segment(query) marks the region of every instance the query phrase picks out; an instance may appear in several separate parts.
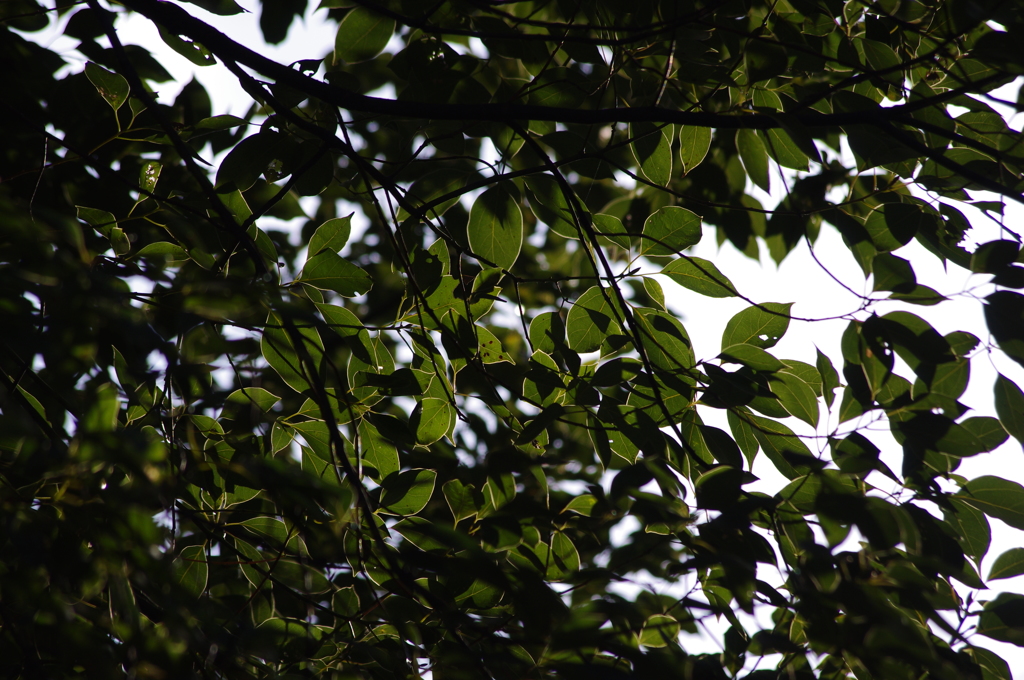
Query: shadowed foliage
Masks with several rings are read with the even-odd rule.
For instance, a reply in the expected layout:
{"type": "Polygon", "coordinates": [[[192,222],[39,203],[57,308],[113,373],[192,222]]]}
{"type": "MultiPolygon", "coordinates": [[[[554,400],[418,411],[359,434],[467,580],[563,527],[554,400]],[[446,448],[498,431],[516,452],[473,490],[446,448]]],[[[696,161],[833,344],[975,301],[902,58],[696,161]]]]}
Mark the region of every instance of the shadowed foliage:
{"type": "MultiPolygon", "coordinates": [[[[1011,377],[997,378],[994,415],[961,403],[972,365],[997,351],[1024,365],[1024,261],[1013,225],[969,252],[966,203],[1000,219],[1005,201],[1021,202],[1024,140],[994,108],[991,93],[1024,73],[1024,16],[1011,0],[679,0],[487,2],[480,0],[323,0],[315,17],[338,27],[335,46],[309,46],[308,60],[282,65],[261,54],[312,8],[303,0],[253,2],[266,43],[245,44],[217,23],[244,10],[232,0],[81,2],[45,7],[32,0],[0,4],[0,560],[0,667],[8,678],[577,678],[1011,680],[1009,669],[985,638],[1024,646],[1024,597],[1007,592],[979,602],[992,518],[1024,530],[1024,486],[998,476],[960,477],[960,460],[1024,438],[1024,394],[1011,377]],[[727,269],[688,250],[707,238],[782,263],[793,250],[813,245],[822,229],[837,230],[868,281],[845,282],[863,291],[836,355],[776,356],[798,302],[764,300],[727,269]],[[915,278],[915,262],[894,253],[915,241],[948,266],[985,275],[984,326],[942,335],[913,310],[947,301],[915,278]],[[167,46],[198,66],[231,73],[252,102],[245,115],[217,115],[201,82],[180,83],[121,26],[129,14],[154,23],[167,46]],[[663,284],[714,298],[742,298],[746,308],[728,321],[717,356],[698,356],[663,284]],[[773,494],[752,490],[754,464],[774,467],[788,482],[773,494]],[[61,34],[79,45],[61,54],[45,46],[61,34]]],[[[1014,547],[993,562],[989,582],[1024,574],[1024,551],[1014,547]]]]}

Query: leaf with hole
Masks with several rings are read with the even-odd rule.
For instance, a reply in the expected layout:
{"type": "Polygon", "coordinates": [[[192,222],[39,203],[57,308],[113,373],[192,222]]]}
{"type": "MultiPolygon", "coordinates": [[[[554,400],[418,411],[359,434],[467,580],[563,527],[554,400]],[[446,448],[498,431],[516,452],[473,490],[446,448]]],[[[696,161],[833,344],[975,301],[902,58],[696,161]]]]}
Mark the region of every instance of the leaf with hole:
{"type": "Polygon", "coordinates": [[[766,350],[776,345],[788,329],[792,303],[764,303],[748,308],[734,315],[727,324],[722,339],[722,346],[726,347],[735,344],[748,343],[766,350]]]}
{"type": "Polygon", "coordinates": [[[119,74],[108,71],[92,62],[86,62],[85,72],[89,80],[97,90],[101,96],[116,113],[129,97],[129,85],[126,79],[119,74]]]}

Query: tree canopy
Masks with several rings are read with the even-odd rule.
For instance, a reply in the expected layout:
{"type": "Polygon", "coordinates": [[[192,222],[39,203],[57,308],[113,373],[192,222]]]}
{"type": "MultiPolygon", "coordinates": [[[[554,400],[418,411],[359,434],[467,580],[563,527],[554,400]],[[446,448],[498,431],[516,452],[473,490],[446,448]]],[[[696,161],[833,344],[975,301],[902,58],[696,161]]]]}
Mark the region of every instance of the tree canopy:
{"type": "Polygon", "coordinates": [[[1024,531],[1024,487],[1005,475],[959,476],[960,461],[1024,437],[1024,391],[1007,375],[994,384],[994,412],[961,402],[973,364],[999,352],[1024,366],[1024,271],[1020,235],[1004,224],[1000,239],[969,247],[968,203],[999,220],[1006,202],[1023,202],[1024,140],[997,112],[991,92],[1024,74],[1024,15],[1011,0],[533,0],[322,0],[317,16],[338,26],[334,51],[285,65],[260,54],[311,9],[304,0],[262,0],[257,9],[265,44],[244,44],[208,19],[244,11],[234,0],[73,2],[49,8],[31,0],[0,4],[0,130],[0,661],[8,678],[578,678],[1011,680],[1009,668],[987,641],[1024,645],[1024,595],[1008,592],[983,601],[978,591],[1024,571],[1024,548],[1010,548],[982,574],[992,519],[1024,531]],[[847,323],[839,355],[781,356],[774,346],[801,318],[798,300],[766,300],[690,249],[705,238],[782,264],[792,250],[814,244],[822,230],[836,230],[863,273],[859,310],[835,310],[847,323]],[[945,265],[992,277],[979,304],[988,326],[941,334],[914,310],[946,304],[943,294],[918,282],[904,247],[914,241],[945,265]],[[252,100],[245,115],[217,114],[202,83],[175,83],[163,64],[119,27],[130,14],[152,21],[166,45],[198,66],[229,71],[252,100]],[[698,356],[672,300],[679,292],[744,300],[713,356],[698,356]],[[788,481],[773,494],[749,488],[764,459],[788,481]],[[44,30],[79,42],[74,53],[59,53],[33,36],[44,30]]]}

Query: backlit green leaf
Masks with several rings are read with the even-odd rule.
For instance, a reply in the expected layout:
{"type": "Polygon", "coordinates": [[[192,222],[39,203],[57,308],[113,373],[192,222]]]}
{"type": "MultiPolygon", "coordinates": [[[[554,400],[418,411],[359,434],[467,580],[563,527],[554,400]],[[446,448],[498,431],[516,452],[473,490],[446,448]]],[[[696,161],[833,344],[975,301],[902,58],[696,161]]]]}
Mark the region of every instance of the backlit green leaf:
{"type": "Polygon", "coordinates": [[[661,273],[667,275],[675,282],[684,287],[706,296],[718,298],[736,296],[736,290],[731,282],[712,262],[697,257],[683,256],[671,262],[662,269],[661,273]]]}
{"type": "Polygon", "coordinates": [[[681,126],[679,131],[680,157],[684,175],[689,173],[704,160],[709,150],[712,138],[711,128],[695,126],[681,126]]]}
{"type": "Polygon", "coordinates": [[[1009,578],[1024,574],[1024,548],[1011,548],[1000,555],[993,563],[990,569],[988,577],[989,580],[1009,578]]]}
{"type": "Polygon", "coordinates": [[[597,501],[595,497],[589,494],[583,494],[574,498],[563,508],[562,512],[575,512],[589,517],[593,508],[597,501]]]}
{"type": "Polygon", "coordinates": [[[680,632],[680,624],[671,616],[663,614],[656,614],[647,619],[639,636],[639,643],[645,647],[660,648],[676,642],[680,632]]]}
{"type": "Polygon", "coordinates": [[[766,192],[770,192],[770,179],[768,157],[764,144],[761,139],[754,130],[742,129],[737,132],[736,143],[744,168],[751,181],[766,192]]]}
{"type": "Polygon", "coordinates": [[[425,508],[433,493],[437,473],[432,470],[421,469],[395,473],[383,480],[382,484],[381,509],[389,514],[404,515],[415,515],[425,508]]]}
{"type": "Polygon", "coordinates": [[[329,219],[319,226],[310,239],[307,257],[313,257],[325,250],[336,254],[344,247],[348,240],[351,227],[351,215],[345,217],[329,219]]]}
{"type": "Polygon", "coordinates": [[[384,479],[393,472],[397,472],[400,468],[398,452],[394,444],[367,419],[363,418],[359,423],[358,429],[359,439],[359,446],[362,453],[364,468],[369,467],[374,471],[370,473],[371,478],[378,480],[384,479]]]}
{"type": "Polygon", "coordinates": [[[395,30],[395,20],[358,5],[348,12],[339,24],[335,43],[334,62],[344,61],[351,64],[366,61],[375,57],[383,51],[395,30]]]}
{"type": "Polygon", "coordinates": [[[637,162],[640,176],[657,185],[664,186],[671,180],[673,167],[673,156],[671,148],[673,130],[672,126],[662,126],[646,123],[637,123],[629,125],[629,135],[632,140],[630,147],[634,158],[637,162]]]}
{"type": "Polygon", "coordinates": [[[111,72],[91,62],[86,62],[85,72],[89,80],[96,88],[99,93],[115,112],[122,106],[129,96],[129,85],[126,79],[119,74],[111,72]]]}
{"type": "Polygon", "coordinates": [[[727,324],[722,339],[722,346],[727,347],[735,344],[748,343],[764,349],[772,348],[785,333],[789,326],[791,303],[763,303],[744,310],[733,316],[727,324]]]}
{"type": "Polygon", "coordinates": [[[190,546],[182,549],[178,556],[174,561],[174,565],[177,581],[187,593],[196,598],[200,597],[206,588],[209,575],[209,568],[206,555],[203,546],[190,546]]]}
{"type": "Polygon", "coordinates": [[[645,221],[639,254],[652,255],[673,255],[698,243],[702,238],[701,220],[699,216],[688,210],[677,206],[665,206],[654,213],[645,221]]]}
{"type": "Polygon", "coordinates": [[[1024,488],[1018,483],[987,474],[970,481],[956,494],[956,498],[982,511],[987,515],[1001,520],[1016,529],[1024,529],[1024,488]]]}
{"type": "Polygon", "coordinates": [[[1024,446],[1024,392],[1014,383],[1000,374],[995,385],[995,402],[996,410],[1003,428],[1024,446]]]}
{"type": "Polygon", "coordinates": [[[589,352],[598,350],[603,342],[610,336],[623,333],[620,320],[622,316],[614,299],[614,292],[606,288],[594,286],[582,294],[570,309],[567,317],[566,328],[569,347],[578,352],[589,352]]]}
{"type": "Polygon", "coordinates": [[[518,257],[522,246],[523,234],[523,220],[522,213],[514,196],[501,185],[486,191],[475,200],[471,211],[467,229],[470,246],[473,251],[485,260],[502,269],[510,269],[518,257]]]}
{"type": "Polygon", "coordinates": [[[362,269],[342,258],[330,250],[324,250],[308,259],[297,281],[310,285],[323,290],[331,290],[345,297],[354,297],[369,291],[373,282],[367,273],[362,269]]]}

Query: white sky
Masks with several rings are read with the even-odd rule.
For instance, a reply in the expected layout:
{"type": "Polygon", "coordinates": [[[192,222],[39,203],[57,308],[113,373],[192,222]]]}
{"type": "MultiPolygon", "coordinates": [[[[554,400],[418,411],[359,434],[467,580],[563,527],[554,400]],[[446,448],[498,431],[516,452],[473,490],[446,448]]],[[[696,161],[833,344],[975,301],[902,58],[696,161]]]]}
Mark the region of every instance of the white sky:
{"type": "MultiPolygon", "coordinates": [[[[836,283],[812,258],[806,244],[800,244],[777,269],[763,246],[760,265],[739,253],[728,243],[718,249],[712,228],[706,231],[704,240],[691,253],[714,261],[743,294],[759,302],[794,302],[793,315],[817,319],[857,310],[860,301],[836,283]]],[[[985,283],[988,277],[973,275],[951,264],[946,271],[935,257],[914,241],[897,253],[912,262],[919,283],[930,286],[952,299],[935,307],[882,303],[873,308],[880,314],[900,308],[919,314],[943,334],[956,330],[971,330],[984,341],[989,340],[979,299],[994,289],[985,283]]],[[[219,66],[199,68],[165,46],[152,24],[138,14],[117,23],[123,43],[145,45],[174,77],[176,81],[157,85],[160,100],[170,103],[194,73],[206,87],[212,99],[214,114],[229,113],[243,115],[251,101],[228,71],[219,66]]],[[[193,5],[184,5],[192,14],[214,25],[234,39],[258,49],[267,56],[285,64],[301,59],[329,57],[337,27],[323,12],[312,11],[304,21],[294,22],[287,40],[279,46],[263,46],[256,13],[225,17],[214,16],[193,5]]],[[[670,306],[679,313],[691,336],[698,359],[710,359],[717,355],[722,332],[730,317],[748,306],[740,299],[712,299],[692,293],[661,277],[670,306]]],[[[772,353],[782,359],[793,358],[813,363],[815,345],[831,358],[837,370],[841,371],[840,335],[848,323],[842,320],[811,323],[795,321],[772,353]]],[[[977,415],[994,415],[992,389],[997,370],[1019,384],[1024,384],[1024,369],[998,352],[972,361],[971,383],[961,401],[973,407],[977,415]]],[[[814,251],[831,273],[859,293],[871,295],[871,286],[833,228],[824,225],[814,251]]],[[[957,472],[971,478],[989,473],[1024,482],[1024,458],[1016,441],[1011,438],[997,451],[966,459],[957,472]]],[[[993,542],[981,572],[983,579],[995,558],[1006,549],[1021,545],[1021,534],[992,519],[993,542]]],[[[974,227],[968,237],[970,251],[979,243],[1003,237],[998,224],[975,209],[964,210],[974,227]]],[[[85,63],[73,50],[77,43],[54,30],[27,36],[48,45],[74,62],[85,63]]],[[[750,487],[773,494],[787,482],[761,455],[753,470],[763,480],[750,487]]],[[[901,468],[901,450],[886,430],[865,433],[883,450],[883,460],[895,471],[901,468]]],[[[1024,649],[977,636],[975,642],[1000,654],[1013,667],[1024,664],[1024,649]]],[[[1020,232],[1024,207],[1008,201],[1005,223],[1020,232]]],[[[1008,591],[1024,592],[1024,576],[992,583],[993,592],[1008,591]]],[[[723,416],[707,407],[700,412],[707,423],[728,429],[723,416]]],[[[821,406],[823,415],[817,434],[827,434],[837,423],[821,406]]],[[[1000,98],[1016,102],[1018,83],[995,92],[1000,98]]],[[[810,428],[791,418],[786,422],[800,434],[810,433],[810,428]]],[[[1020,129],[1021,118],[1003,109],[1013,128],[1020,129]]],[[[775,204],[782,195],[771,197],[759,195],[766,208],[775,204]]],[[[974,193],[974,200],[997,200],[996,196],[974,193]]],[[[772,185],[778,190],[785,186],[776,173],[772,185]]],[[[258,8],[254,0],[241,0],[242,7],[258,8]]],[[[779,578],[759,573],[766,581],[777,582],[779,578]]],[[[877,474],[870,480],[882,484],[877,474]]],[[[856,423],[845,423],[846,432],[856,423]]],[[[840,390],[833,408],[838,409],[840,390]]],[[[903,375],[912,376],[904,366],[903,375]]]]}

